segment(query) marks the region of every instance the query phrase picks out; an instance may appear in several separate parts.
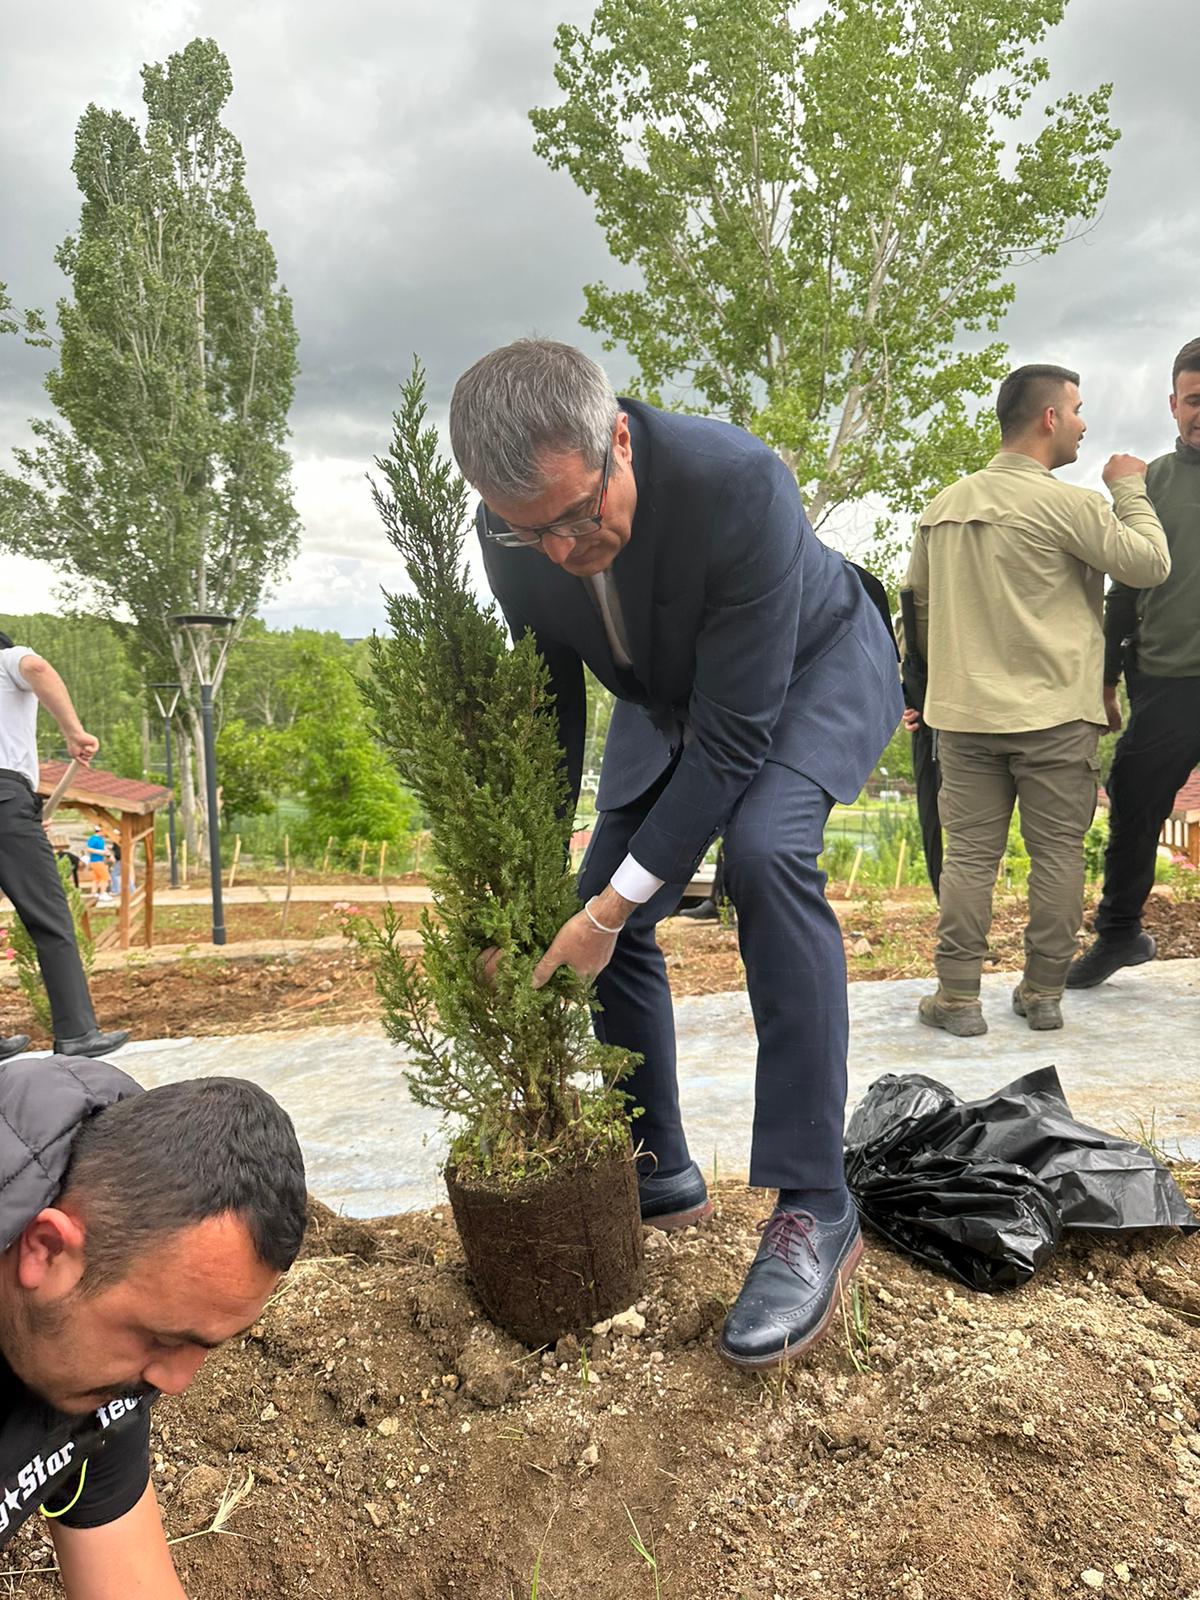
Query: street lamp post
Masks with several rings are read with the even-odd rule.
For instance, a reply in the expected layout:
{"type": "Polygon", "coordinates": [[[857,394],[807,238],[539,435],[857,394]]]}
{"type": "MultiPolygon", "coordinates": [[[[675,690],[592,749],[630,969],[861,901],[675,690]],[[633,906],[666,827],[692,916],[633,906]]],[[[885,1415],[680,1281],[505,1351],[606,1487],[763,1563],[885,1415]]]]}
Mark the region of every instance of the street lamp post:
{"type": "Polygon", "coordinates": [[[178,887],[178,866],[177,859],[174,792],[172,762],[171,721],[177,707],[182,687],[178,684],[152,684],[151,686],[163,724],[165,751],[166,783],[169,791],[168,818],[168,844],[170,875],[170,885],[173,889],[178,887]]]}
{"type": "Polygon", "coordinates": [[[212,944],[220,946],[226,943],[221,878],[219,819],[217,797],[215,743],[213,721],[213,678],[219,676],[232,635],[225,633],[215,669],[210,665],[208,649],[201,651],[200,641],[209,642],[217,634],[233,626],[236,618],[214,614],[182,614],[170,617],[170,621],[188,637],[200,686],[209,831],[210,874],[212,895],[212,944]]]}

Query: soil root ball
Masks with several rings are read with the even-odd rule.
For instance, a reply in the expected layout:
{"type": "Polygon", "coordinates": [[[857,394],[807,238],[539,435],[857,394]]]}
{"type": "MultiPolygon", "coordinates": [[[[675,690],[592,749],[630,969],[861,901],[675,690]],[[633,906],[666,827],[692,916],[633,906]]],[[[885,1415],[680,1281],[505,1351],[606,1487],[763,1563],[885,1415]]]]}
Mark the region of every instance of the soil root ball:
{"type": "Polygon", "coordinates": [[[472,1284],[491,1320],[527,1345],[554,1344],[561,1335],[589,1327],[638,1300],[643,1278],[643,1245],[635,1168],[627,1152],[526,1179],[514,1187],[461,1181],[453,1168],[446,1169],[448,1189],[472,1284]]]}

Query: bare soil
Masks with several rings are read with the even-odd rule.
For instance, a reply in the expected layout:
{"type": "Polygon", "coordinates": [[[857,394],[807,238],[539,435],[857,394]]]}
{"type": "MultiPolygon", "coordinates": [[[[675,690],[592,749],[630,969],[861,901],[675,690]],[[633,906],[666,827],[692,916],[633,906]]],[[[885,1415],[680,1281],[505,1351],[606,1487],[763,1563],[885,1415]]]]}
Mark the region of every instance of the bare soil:
{"type": "MultiPolygon", "coordinates": [[[[713,1223],[670,1237],[648,1232],[642,1332],[563,1339],[555,1350],[527,1351],[488,1326],[470,1292],[448,1208],[361,1224],[316,1208],[306,1254],[249,1338],[211,1357],[187,1396],[156,1407],[153,1479],[191,1600],[367,1600],[530,1600],[1047,1600],[1088,1594],[1181,1598],[1200,1594],[1200,1435],[1195,1401],[1200,1380],[1200,1239],[1139,1236],[1125,1243],[1074,1242],[1026,1289],[993,1298],[962,1291],[870,1238],[860,1275],[859,1337],[847,1319],[806,1362],[776,1379],[742,1376],[718,1361],[712,1337],[739,1284],[769,1202],[764,1194],[721,1184],[713,1223]]],[[[34,1527],[5,1552],[9,1572],[48,1565],[49,1544],[34,1527]]],[[[56,1593],[51,1578],[29,1575],[18,1591],[34,1600],[56,1593]]]]}
{"type": "MultiPolygon", "coordinates": [[[[194,948],[168,966],[134,963],[124,970],[97,973],[92,980],[93,995],[103,1026],[129,1028],[140,1038],[220,1035],[321,1025],[350,1025],[378,1020],[378,1007],[369,970],[350,943],[343,952],[305,950],[250,961],[223,959],[208,943],[208,908],[178,907],[167,914],[178,921],[161,932],[162,942],[195,939],[194,948]]],[[[926,891],[903,890],[893,897],[833,902],[841,918],[851,982],[931,975],[937,908],[926,891]]],[[[673,994],[677,997],[732,991],[745,986],[735,926],[676,918],[661,925],[660,934],[673,994]]],[[[1174,901],[1157,891],[1148,902],[1144,923],[1158,941],[1161,960],[1200,956],[1200,900],[1174,901]]],[[[993,964],[1003,971],[1020,968],[1026,908],[1023,896],[998,896],[991,936],[993,964]]],[[[279,940],[280,906],[227,907],[228,938],[279,940]]],[[[289,937],[313,939],[338,933],[341,918],[331,905],[295,903],[287,930],[289,937]]],[[[33,1019],[18,989],[0,985],[0,1035],[27,1031],[40,1047],[50,1041],[33,1019]]],[[[402,904],[393,907],[404,924],[416,926],[422,907],[402,904]]],[[[366,904],[361,914],[378,918],[384,908],[366,904]]]]}
{"type": "MultiPolygon", "coordinates": [[[[951,1600],[1044,1600],[1095,1594],[1200,1600],[1200,1236],[1072,1241],[1031,1286],[995,1298],[963,1291],[869,1237],[855,1303],[816,1353],[780,1378],[743,1377],[718,1361],[712,1339],[742,1280],[769,1197],[723,1182],[712,1223],[671,1237],[647,1231],[647,1279],[628,1333],[584,1331],[551,1350],[526,1350],[490,1326],[471,1293],[449,1208],[366,1222],[338,1218],[316,1203],[305,1255],[250,1336],[211,1358],[187,1395],[156,1407],[153,1478],[190,1600],[367,1600],[951,1600]]],[[[238,963],[203,956],[97,976],[94,987],[103,1020],[153,1037],[371,1020],[378,1014],[367,969],[348,952],[238,963]]],[[[927,974],[935,913],[925,895],[841,906],[852,977],[927,974]]],[[[706,993],[742,984],[733,929],[675,920],[662,931],[675,993],[706,993]]],[[[1,1558],[0,1591],[50,1600],[50,1547],[40,1526],[28,1528],[1,1558]]],[[[1146,919],[1164,957],[1200,954],[1200,905],[1154,897],[1146,919]]],[[[1023,904],[1001,900],[992,940],[1001,965],[1019,963],[1023,904]]],[[[0,988],[0,1034],[28,1024],[20,994],[0,988]]],[[[1200,1196],[1200,1172],[1179,1172],[1193,1200],[1200,1196]]]]}
{"type": "MultiPolygon", "coordinates": [[[[295,900],[285,906],[280,903],[244,904],[226,902],[223,912],[228,941],[295,939],[318,939],[339,934],[345,915],[331,903],[295,900]]],[[[209,944],[212,925],[211,907],[205,905],[161,906],[155,912],[155,945],[183,945],[194,943],[199,953],[209,944]]],[[[395,901],[391,906],[400,927],[418,928],[422,905],[395,901]]],[[[355,905],[352,890],[348,890],[344,899],[355,906],[356,913],[378,922],[385,908],[380,904],[355,905]]],[[[91,913],[94,934],[116,919],[111,913],[91,913]]]]}
{"type": "MultiPolygon", "coordinates": [[[[937,907],[928,891],[905,889],[894,894],[849,902],[833,899],[842,927],[850,981],[866,981],[933,976],[932,956],[936,938],[937,907]]],[[[724,992],[744,987],[744,972],[737,951],[736,927],[676,918],[661,925],[658,937],[666,956],[672,990],[675,996],[724,992]]],[[[1159,959],[1176,959],[1200,956],[1200,900],[1175,900],[1155,891],[1147,904],[1143,925],[1157,939],[1159,959]]],[[[1019,971],[1024,958],[1023,937],[1028,905],[1023,895],[997,896],[990,938],[989,968],[1019,971]]],[[[1090,905],[1084,919],[1088,926],[1094,907],[1090,905]]]]}

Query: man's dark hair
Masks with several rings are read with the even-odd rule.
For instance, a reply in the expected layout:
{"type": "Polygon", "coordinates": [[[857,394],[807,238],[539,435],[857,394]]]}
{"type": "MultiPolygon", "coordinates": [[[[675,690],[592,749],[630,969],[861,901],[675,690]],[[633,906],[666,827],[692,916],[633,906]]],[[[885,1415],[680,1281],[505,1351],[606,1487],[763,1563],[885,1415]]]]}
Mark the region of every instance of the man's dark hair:
{"type": "Polygon", "coordinates": [[[5,632],[0,632],[0,649],[14,648],[14,642],[5,632]]]}
{"type": "Polygon", "coordinates": [[[1174,391],[1179,375],[1183,372],[1200,372],[1200,338],[1189,341],[1181,348],[1174,360],[1172,372],[1172,385],[1174,391]]]}
{"type": "Polygon", "coordinates": [[[1054,404],[1062,387],[1068,383],[1079,384],[1079,374],[1064,367],[1047,364],[1029,364],[1014,370],[1002,382],[996,399],[996,413],[1000,424],[1002,440],[1024,433],[1042,414],[1047,407],[1054,404]]]}
{"type": "Polygon", "coordinates": [[[282,1273],[291,1265],[299,1251],[306,1225],[307,1195],[303,1160],[290,1118],[268,1093],[250,1081],[223,1077],[204,1077],[159,1087],[104,1108],[84,1123],[75,1139],[59,1202],[77,1210],[86,1226],[85,1265],[81,1288],[92,1293],[122,1279],[134,1258],[156,1240],[214,1217],[233,1213],[244,1223],[262,1263],[282,1273]]]}

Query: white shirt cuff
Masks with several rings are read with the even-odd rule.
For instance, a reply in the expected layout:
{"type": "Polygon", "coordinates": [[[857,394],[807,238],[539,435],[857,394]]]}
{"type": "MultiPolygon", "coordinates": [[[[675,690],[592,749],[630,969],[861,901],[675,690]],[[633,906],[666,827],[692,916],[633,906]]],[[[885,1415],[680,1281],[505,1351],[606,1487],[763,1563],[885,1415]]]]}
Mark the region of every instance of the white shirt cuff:
{"type": "Polygon", "coordinates": [[[625,899],[637,904],[645,904],[662,886],[664,881],[644,868],[629,854],[611,876],[611,887],[625,899]]]}

